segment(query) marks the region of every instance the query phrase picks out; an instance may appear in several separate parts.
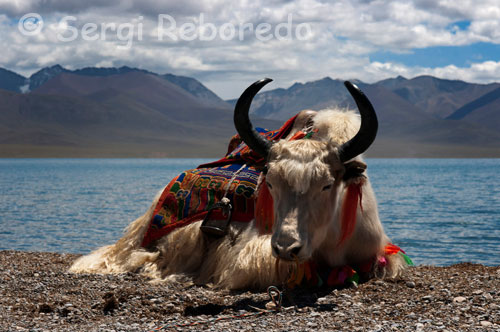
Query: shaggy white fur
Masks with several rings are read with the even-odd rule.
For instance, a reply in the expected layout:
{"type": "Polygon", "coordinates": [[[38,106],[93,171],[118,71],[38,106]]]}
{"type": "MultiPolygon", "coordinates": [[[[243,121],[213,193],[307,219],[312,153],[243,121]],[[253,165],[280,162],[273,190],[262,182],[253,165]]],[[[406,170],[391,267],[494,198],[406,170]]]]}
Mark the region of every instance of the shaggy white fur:
{"type": "MultiPolygon", "coordinates": [[[[159,240],[154,247],[147,250],[140,246],[159,198],[158,194],[147,212],[128,226],[124,236],[114,244],[106,246],[76,260],[69,270],[76,273],[120,273],[130,271],[139,271],[157,281],[172,281],[189,279],[196,283],[231,289],[258,289],[286,281],[293,264],[282,259],[277,262],[271,246],[284,250],[293,247],[297,249],[296,257],[301,260],[313,259],[334,266],[360,263],[377,256],[384,255],[383,248],[389,242],[379,219],[375,197],[368,178],[362,190],[362,210],[358,208],[356,226],[352,236],[341,246],[337,246],[340,234],[340,212],[345,189],[342,177],[344,166],[337,160],[336,147],[353,137],[359,129],[361,119],[353,111],[328,110],[320,112],[303,111],[292,131],[291,135],[310,123],[311,115],[316,130],[315,139],[290,141],[283,140],[273,145],[269,158],[267,180],[272,186],[270,190],[273,197],[275,209],[275,222],[272,235],[259,235],[253,223],[231,223],[229,236],[216,240],[209,239],[200,230],[201,220],[176,230],[159,240]]],[[[406,264],[400,255],[387,256],[389,264],[380,271],[374,271],[380,276],[393,277],[400,273],[406,264]]]]}

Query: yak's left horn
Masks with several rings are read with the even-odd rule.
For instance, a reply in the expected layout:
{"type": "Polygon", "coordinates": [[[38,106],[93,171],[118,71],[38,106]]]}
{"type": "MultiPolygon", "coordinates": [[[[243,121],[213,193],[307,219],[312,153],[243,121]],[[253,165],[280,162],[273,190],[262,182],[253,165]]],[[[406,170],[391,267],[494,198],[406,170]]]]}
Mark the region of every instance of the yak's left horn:
{"type": "Polygon", "coordinates": [[[366,151],[374,141],[378,130],[378,120],[374,109],[368,98],[366,96],[357,86],[348,81],[343,82],[356,103],[361,116],[361,125],[357,134],[351,139],[343,144],[339,148],[339,160],[344,163],[366,151]]]}
{"type": "Polygon", "coordinates": [[[249,109],[254,96],[267,84],[273,80],[269,78],[264,78],[250,85],[243,93],[237,101],[234,112],[234,122],[236,130],[243,141],[255,152],[266,159],[272,143],[258,133],[254,128],[249,118],[249,109]]]}

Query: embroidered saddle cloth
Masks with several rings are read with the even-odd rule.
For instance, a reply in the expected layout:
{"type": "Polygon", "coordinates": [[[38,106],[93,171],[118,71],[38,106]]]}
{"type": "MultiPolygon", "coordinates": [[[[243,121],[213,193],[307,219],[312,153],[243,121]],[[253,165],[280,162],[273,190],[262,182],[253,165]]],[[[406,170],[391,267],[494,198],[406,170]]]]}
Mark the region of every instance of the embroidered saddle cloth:
{"type": "MultiPolygon", "coordinates": [[[[207,214],[208,210],[217,203],[225,196],[229,199],[233,207],[232,214],[232,221],[249,222],[254,219],[255,209],[255,192],[264,161],[241,141],[237,134],[229,142],[228,152],[224,158],[214,162],[201,165],[195,169],[184,171],[172,180],[165,188],[155,208],[147,230],[142,243],[142,247],[147,247],[155,241],[171,232],[175,229],[203,219],[207,214]]],[[[269,140],[277,140],[287,135],[290,131],[296,117],[292,117],[280,129],[273,131],[257,128],[258,132],[269,140]]],[[[224,220],[228,218],[219,210],[214,210],[210,218],[216,220],[224,220]]]]}

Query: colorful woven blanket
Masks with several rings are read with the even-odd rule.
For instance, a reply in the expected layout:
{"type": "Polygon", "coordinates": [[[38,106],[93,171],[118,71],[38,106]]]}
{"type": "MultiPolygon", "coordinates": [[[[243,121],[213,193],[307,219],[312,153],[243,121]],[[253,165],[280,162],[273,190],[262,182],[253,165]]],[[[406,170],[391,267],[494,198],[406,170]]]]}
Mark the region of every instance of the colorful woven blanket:
{"type": "MultiPolygon", "coordinates": [[[[232,221],[248,222],[255,218],[255,193],[258,179],[264,165],[263,159],[248,148],[236,134],[230,141],[228,152],[224,158],[208,164],[201,165],[197,168],[183,172],[172,180],[164,190],[155,209],[141,246],[146,247],[175,229],[203,219],[207,214],[208,210],[222,199],[225,194],[233,206],[232,221]],[[232,179],[237,171],[237,175],[232,179]]],[[[296,117],[292,117],[279,130],[271,131],[258,128],[259,133],[270,140],[279,140],[290,132],[296,117]]],[[[214,220],[225,220],[226,218],[221,211],[215,210],[209,217],[214,220]]]]}

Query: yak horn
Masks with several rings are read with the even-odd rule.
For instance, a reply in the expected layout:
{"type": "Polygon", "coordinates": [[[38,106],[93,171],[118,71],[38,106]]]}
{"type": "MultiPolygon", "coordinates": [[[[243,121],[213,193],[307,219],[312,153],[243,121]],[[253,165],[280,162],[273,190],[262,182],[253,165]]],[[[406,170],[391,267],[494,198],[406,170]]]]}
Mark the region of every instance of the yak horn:
{"type": "Polygon", "coordinates": [[[265,159],[267,158],[272,143],[258,133],[254,128],[249,118],[249,109],[254,96],[267,84],[273,80],[269,78],[264,78],[250,85],[243,93],[237,101],[234,112],[234,121],[235,127],[239,135],[249,148],[265,159]]]}
{"type": "Polygon", "coordinates": [[[344,84],[355,101],[361,116],[361,125],[357,134],[351,139],[343,144],[339,148],[339,158],[342,163],[346,162],[366,151],[374,141],[378,130],[378,120],[374,109],[368,98],[366,96],[357,86],[346,80],[344,84]]]}

